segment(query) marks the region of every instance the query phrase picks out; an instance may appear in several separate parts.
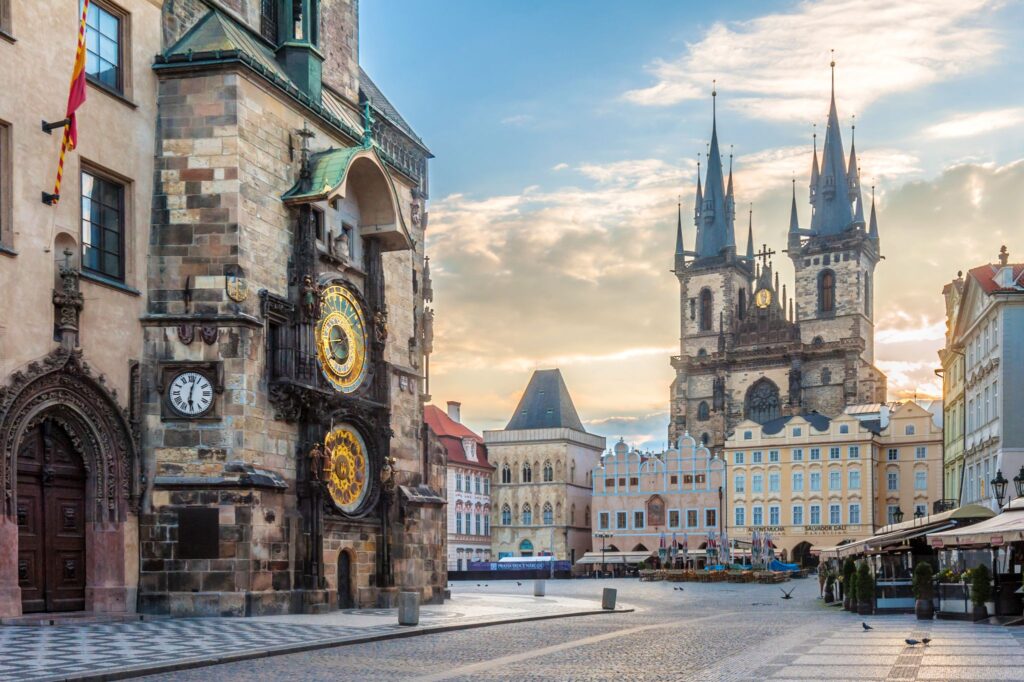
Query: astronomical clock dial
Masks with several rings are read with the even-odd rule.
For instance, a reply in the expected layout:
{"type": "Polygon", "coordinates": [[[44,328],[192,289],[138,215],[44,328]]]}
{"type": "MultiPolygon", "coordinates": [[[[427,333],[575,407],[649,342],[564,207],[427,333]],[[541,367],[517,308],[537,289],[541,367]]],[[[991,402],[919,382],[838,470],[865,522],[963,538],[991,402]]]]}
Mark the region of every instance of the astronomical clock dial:
{"type": "Polygon", "coordinates": [[[323,477],[329,494],[335,505],[343,512],[351,514],[357,511],[365,499],[369,488],[370,477],[369,454],[364,440],[357,430],[349,424],[341,424],[333,428],[324,439],[326,462],[323,477]]]}
{"type": "Polygon", "coordinates": [[[334,388],[343,393],[352,393],[360,387],[367,375],[367,349],[366,324],[360,305],[350,290],[340,285],[331,285],[323,291],[321,299],[321,314],[316,326],[317,352],[318,360],[324,376],[334,388]]]}
{"type": "Polygon", "coordinates": [[[213,387],[210,381],[204,374],[194,371],[183,371],[175,376],[170,383],[167,390],[167,401],[174,411],[183,416],[190,417],[198,417],[209,411],[213,404],[213,387]]]}
{"type": "Polygon", "coordinates": [[[766,308],[772,303],[772,294],[771,290],[762,288],[755,293],[755,305],[759,308],[766,308]]]}

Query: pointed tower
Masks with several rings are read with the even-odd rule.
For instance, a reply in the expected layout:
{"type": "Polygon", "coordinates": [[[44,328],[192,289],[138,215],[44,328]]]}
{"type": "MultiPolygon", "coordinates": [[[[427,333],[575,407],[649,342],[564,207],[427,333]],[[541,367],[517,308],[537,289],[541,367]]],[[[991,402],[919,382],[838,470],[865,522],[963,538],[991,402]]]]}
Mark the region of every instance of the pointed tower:
{"type": "Polygon", "coordinates": [[[681,201],[677,205],[677,222],[676,241],[674,263],[674,272],[680,272],[685,266],[685,252],[682,232],[681,201]]]}
{"type": "Polygon", "coordinates": [[[817,202],[811,224],[811,230],[819,234],[837,234],[850,228],[853,222],[852,204],[848,192],[849,185],[835,97],[834,60],[831,64],[832,70],[832,91],[822,156],[820,173],[817,184],[817,202]]]}
{"type": "Polygon", "coordinates": [[[748,218],[748,233],[745,257],[748,263],[753,264],[754,260],[754,246],[752,232],[752,204],[751,206],[748,218]]]}
{"type": "Polygon", "coordinates": [[[727,250],[731,248],[733,257],[735,253],[735,238],[732,224],[729,219],[729,197],[727,193],[717,132],[717,124],[716,107],[717,91],[713,91],[713,123],[706,175],[703,192],[701,213],[698,228],[700,232],[698,259],[720,258],[728,258],[727,250]]]}
{"type": "Polygon", "coordinates": [[[859,172],[859,166],[857,160],[855,145],[855,125],[851,125],[851,148],[847,173],[848,195],[849,200],[853,203],[854,210],[853,223],[854,227],[862,229],[865,227],[864,215],[859,172]]]}
{"type": "Polygon", "coordinates": [[[875,200],[875,189],[872,185],[872,199],[870,213],[870,217],[868,234],[868,238],[872,240],[875,244],[877,250],[879,247],[879,237],[876,213],[875,200]]]}
{"type": "Polygon", "coordinates": [[[698,153],[697,172],[697,181],[694,205],[694,223],[696,230],[695,252],[700,253],[702,240],[701,237],[702,232],[701,229],[701,210],[703,206],[703,195],[701,181],[701,169],[700,156],[698,153]]]}
{"type": "Polygon", "coordinates": [[[791,207],[788,237],[788,247],[790,250],[799,249],[801,243],[799,222],[796,197],[795,185],[796,181],[794,176],[792,180],[792,192],[791,207]]]}

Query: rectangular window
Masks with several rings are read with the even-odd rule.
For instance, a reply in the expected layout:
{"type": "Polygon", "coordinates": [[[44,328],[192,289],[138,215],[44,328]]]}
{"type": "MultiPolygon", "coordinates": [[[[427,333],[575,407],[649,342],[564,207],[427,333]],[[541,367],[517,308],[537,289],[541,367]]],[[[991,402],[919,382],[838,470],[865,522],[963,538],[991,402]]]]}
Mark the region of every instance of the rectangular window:
{"type": "Polygon", "coordinates": [[[810,507],[810,525],[821,525],[821,510],[820,505],[812,504],[810,507]]]}
{"type": "Polygon", "coordinates": [[[915,471],[914,488],[916,490],[923,491],[927,490],[927,471],[915,471]]]}
{"type": "Polygon", "coordinates": [[[841,508],[840,504],[830,504],[829,509],[829,523],[832,525],[839,525],[841,522],[841,508]]]}
{"type": "Polygon", "coordinates": [[[703,484],[706,482],[706,478],[705,474],[696,474],[695,478],[695,482],[698,484],[703,484]]]}
{"type": "Polygon", "coordinates": [[[634,487],[634,488],[638,487],[638,477],[630,477],[630,486],[634,487]]]}
{"type": "Polygon", "coordinates": [[[852,445],[848,447],[848,457],[851,459],[859,459],[860,455],[860,451],[859,446],[852,445]]]}
{"type": "Polygon", "coordinates": [[[488,516],[484,516],[483,520],[484,526],[484,535],[490,535],[489,517],[488,516]]]}
{"type": "Polygon", "coordinates": [[[803,451],[800,447],[792,450],[792,461],[796,462],[803,461],[803,451]]]}
{"type": "Polygon", "coordinates": [[[485,478],[483,483],[484,489],[484,495],[489,495],[490,493],[490,483],[489,479],[485,478]]]}
{"type": "Polygon", "coordinates": [[[477,494],[481,494],[481,478],[479,477],[475,477],[474,481],[474,485],[475,493],[477,494]]]}
{"type": "Polygon", "coordinates": [[[769,473],[769,492],[776,493],[781,492],[781,485],[780,481],[781,477],[780,473],[776,472],[769,473]]]}
{"type": "Polygon", "coordinates": [[[462,481],[463,479],[461,474],[456,474],[455,479],[455,488],[457,492],[462,492],[462,481]]]}
{"type": "Polygon", "coordinates": [[[777,450],[770,450],[769,453],[769,462],[776,463],[780,462],[780,452],[777,450]]]}
{"type": "Polygon", "coordinates": [[[717,509],[705,509],[705,527],[713,527],[717,526],[717,509]]]}
{"type": "Polygon", "coordinates": [[[795,437],[800,437],[802,434],[802,428],[800,427],[794,427],[792,430],[792,436],[795,437]]]}
{"type": "Polygon", "coordinates": [[[792,488],[794,493],[799,492],[803,492],[804,484],[804,474],[801,472],[794,472],[792,475],[792,488]]]}
{"type": "Polygon", "coordinates": [[[475,527],[477,535],[483,534],[482,527],[483,529],[482,522],[482,518],[480,514],[475,514],[475,527]]]}
{"type": "Polygon", "coordinates": [[[745,492],[745,476],[741,474],[734,475],[734,491],[737,493],[741,493],[745,492]]]}
{"type": "Polygon", "coordinates": [[[763,526],[763,508],[760,506],[754,506],[752,512],[752,521],[753,525],[758,526],[763,526]]]}
{"type": "MultiPolygon", "coordinates": [[[[993,382],[992,387],[992,414],[993,418],[998,417],[999,415],[998,388],[998,382],[993,382]]],[[[1,201],[0,205],[2,205],[1,201]]]]}
{"type": "Polygon", "coordinates": [[[791,510],[792,514],[792,521],[793,525],[803,525],[804,520],[803,517],[803,505],[794,505],[791,510]]]}
{"type": "Polygon", "coordinates": [[[811,472],[810,477],[810,492],[821,492],[821,472],[811,472]]]}
{"type": "Polygon", "coordinates": [[[753,474],[752,477],[752,493],[763,493],[763,475],[759,474],[753,474]]]}
{"type": "Polygon", "coordinates": [[[829,471],[829,491],[837,491],[841,490],[841,472],[837,470],[829,471]]]}
{"type": "Polygon", "coordinates": [[[611,478],[613,479],[605,479],[605,486],[606,488],[610,488],[614,487],[615,481],[615,479],[611,478]]]}
{"type": "Polygon", "coordinates": [[[600,530],[605,530],[609,529],[610,518],[609,517],[609,512],[599,512],[598,517],[598,526],[600,530]]]}
{"type": "Polygon", "coordinates": [[[851,490],[859,490],[861,486],[861,477],[860,470],[856,469],[851,469],[848,473],[848,488],[851,490]]]}
{"type": "Polygon", "coordinates": [[[686,511],[686,519],[688,528],[694,528],[698,527],[698,513],[696,509],[691,509],[686,511]]]}
{"type": "Polygon", "coordinates": [[[735,452],[734,455],[734,464],[740,465],[744,464],[744,452],[735,452]]]}
{"type": "Polygon", "coordinates": [[[678,483],[678,475],[671,475],[670,478],[670,484],[673,485],[677,485],[678,483]]]}
{"type": "Polygon", "coordinates": [[[769,506],[769,526],[780,526],[780,507],[775,505],[769,506]]]}
{"type": "Polygon", "coordinates": [[[899,457],[899,452],[898,448],[889,448],[887,452],[887,461],[898,461],[899,457]]]}
{"type": "Polygon", "coordinates": [[[83,269],[117,280],[124,280],[124,185],[92,172],[82,170],[81,177],[82,265],[83,269]]]}
{"type": "Polygon", "coordinates": [[[123,28],[126,23],[126,17],[123,13],[102,0],[92,0],[88,8],[85,37],[86,57],[85,71],[88,78],[118,93],[123,90],[123,45],[125,36],[123,28]]]}
{"type": "Polygon", "coordinates": [[[680,514],[679,510],[670,510],[668,517],[668,524],[670,528],[680,528],[680,514]]]}
{"type": "Polygon", "coordinates": [[[836,460],[840,459],[840,447],[834,446],[829,448],[829,458],[832,460],[836,460]]]}
{"type": "Polygon", "coordinates": [[[752,454],[752,463],[757,464],[763,462],[763,453],[760,451],[753,451],[752,454]]]}
{"type": "Polygon", "coordinates": [[[745,507],[735,507],[734,512],[734,522],[736,526],[745,526],[745,507]]]}
{"type": "Polygon", "coordinates": [[[851,503],[849,506],[849,523],[852,525],[856,525],[861,523],[860,512],[860,503],[851,503]]]}
{"type": "Polygon", "coordinates": [[[926,505],[922,504],[915,504],[915,516],[922,517],[927,516],[926,505]]]}
{"type": "Polygon", "coordinates": [[[635,529],[641,529],[645,527],[645,520],[643,511],[634,511],[633,524],[635,529]]]}
{"type": "Polygon", "coordinates": [[[276,46],[279,39],[278,34],[278,4],[277,0],[261,0],[260,32],[262,36],[276,46]]]}
{"type": "MultiPolygon", "coordinates": [[[[13,250],[13,240],[11,236],[12,228],[10,202],[13,173],[11,166],[11,144],[9,140],[10,130],[8,125],[0,122],[0,251],[4,246],[13,250]]],[[[6,0],[0,0],[0,15],[2,15],[6,0]]],[[[2,16],[0,16],[0,30],[4,29],[2,16]]]]}
{"type": "Polygon", "coordinates": [[[915,459],[919,460],[923,460],[927,459],[927,446],[917,446],[915,450],[915,459]]]}
{"type": "Polygon", "coordinates": [[[463,516],[462,512],[456,512],[456,534],[462,534],[463,524],[463,516]]]}
{"type": "Polygon", "coordinates": [[[895,514],[899,507],[898,505],[887,505],[887,512],[888,524],[895,524],[895,514]]]}
{"type": "Polygon", "coordinates": [[[626,529],[628,525],[628,517],[627,512],[616,512],[616,529],[626,529]]]}
{"type": "Polygon", "coordinates": [[[810,460],[817,461],[821,459],[820,448],[810,448],[810,460]]]}
{"type": "Polygon", "coordinates": [[[899,487],[898,478],[898,472],[888,472],[887,477],[887,491],[898,491],[899,487]]]}

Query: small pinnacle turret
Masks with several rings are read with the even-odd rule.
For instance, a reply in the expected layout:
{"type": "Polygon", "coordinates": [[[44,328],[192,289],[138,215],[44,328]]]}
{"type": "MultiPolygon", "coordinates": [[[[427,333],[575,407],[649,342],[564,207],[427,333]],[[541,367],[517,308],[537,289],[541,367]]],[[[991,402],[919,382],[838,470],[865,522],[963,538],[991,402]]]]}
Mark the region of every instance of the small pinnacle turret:
{"type": "Polygon", "coordinates": [[[752,231],[752,203],[749,211],[748,226],[748,235],[745,258],[749,263],[753,263],[754,259],[754,247],[752,231]]]}

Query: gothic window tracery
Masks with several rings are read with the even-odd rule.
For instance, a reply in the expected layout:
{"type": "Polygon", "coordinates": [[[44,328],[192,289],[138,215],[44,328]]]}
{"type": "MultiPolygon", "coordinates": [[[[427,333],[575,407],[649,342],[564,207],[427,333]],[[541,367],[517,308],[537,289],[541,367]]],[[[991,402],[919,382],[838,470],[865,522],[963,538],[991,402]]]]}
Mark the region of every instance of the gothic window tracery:
{"type": "Polygon", "coordinates": [[[778,387],[768,379],[762,378],[753,384],[747,392],[745,404],[745,417],[762,424],[781,416],[781,401],[778,387]]]}
{"type": "Polygon", "coordinates": [[[550,461],[546,461],[543,468],[543,482],[549,482],[553,481],[553,469],[550,461]]]}
{"type": "Polygon", "coordinates": [[[522,525],[532,525],[532,510],[530,504],[524,504],[522,511],[522,525]]]}
{"type": "Polygon", "coordinates": [[[698,407],[697,416],[698,421],[707,421],[710,415],[709,412],[710,412],[708,404],[706,401],[701,401],[698,407]]]}
{"type": "Polygon", "coordinates": [[[544,525],[553,525],[553,511],[550,503],[545,503],[543,509],[543,521],[544,525]]]}
{"type": "MultiPolygon", "coordinates": [[[[521,482],[526,483],[532,482],[532,469],[529,463],[524,463],[522,470],[522,475],[521,482]]],[[[526,513],[524,510],[524,515],[526,513]]]]}
{"type": "Polygon", "coordinates": [[[503,465],[501,473],[501,482],[504,484],[510,484],[512,481],[512,474],[511,469],[507,463],[503,465]]]}
{"type": "Polygon", "coordinates": [[[508,504],[502,506],[501,517],[502,525],[511,525],[511,521],[512,515],[511,510],[508,504]]]}

